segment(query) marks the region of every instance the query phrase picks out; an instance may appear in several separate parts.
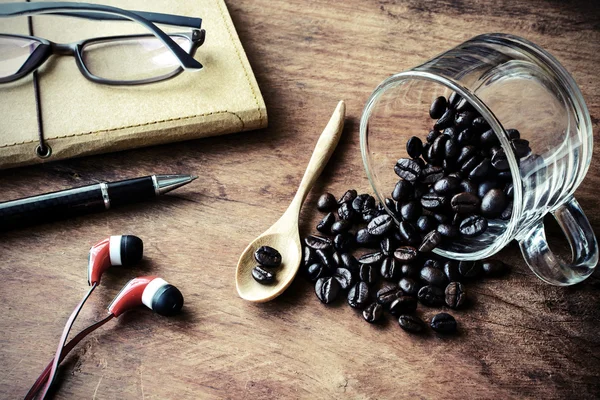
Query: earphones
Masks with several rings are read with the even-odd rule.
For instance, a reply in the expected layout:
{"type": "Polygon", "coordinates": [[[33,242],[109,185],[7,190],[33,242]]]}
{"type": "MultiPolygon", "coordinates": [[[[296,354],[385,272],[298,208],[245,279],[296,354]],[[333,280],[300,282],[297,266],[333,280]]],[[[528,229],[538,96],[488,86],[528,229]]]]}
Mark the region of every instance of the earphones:
{"type": "Polygon", "coordinates": [[[71,315],[66,324],[53,360],[49,363],[33,385],[26,396],[26,400],[33,399],[41,391],[40,399],[44,399],[55,377],[58,365],[75,346],[86,336],[103,325],[111,319],[139,306],[144,305],[158,314],[164,316],[172,316],[177,314],[181,311],[184,301],[183,296],[177,288],[158,276],[145,276],[134,278],[127,283],[108,306],[108,316],[84,329],[66,344],[65,343],[71,328],[84,304],[98,286],[102,275],[112,266],[130,266],[139,262],[143,257],[143,242],[139,237],[131,235],[116,235],[103,240],[92,246],[89,253],[87,275],[90,288],[71,315]]]}

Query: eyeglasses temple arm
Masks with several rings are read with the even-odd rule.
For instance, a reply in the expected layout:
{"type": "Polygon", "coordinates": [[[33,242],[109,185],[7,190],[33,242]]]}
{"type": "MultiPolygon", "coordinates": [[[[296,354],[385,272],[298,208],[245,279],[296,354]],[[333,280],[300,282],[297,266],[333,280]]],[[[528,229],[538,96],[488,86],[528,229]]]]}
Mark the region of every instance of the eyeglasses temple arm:
{"type": "MultiPolygon", "coordinates": [[[[202,18],[197,18],[159,13],[139,11],[130,11],[154,23],[167,25],[193,28],[200,29],[202,22],[202,18]]],[[[103,14],[104,13],[85,12],[57,12],[52,14],[57,15],[106,21],[130,21],[129,19],[115,15],[103,14]]]]}
{"type": "Polygon", "coordinates": [[[179,60],[183,67],[190,70],[199,70],[203,68],[201,64],[172,40],[169,36],[147,19],[140,15],[130,11],[114,7],[97,4],[66,2],[44,2],[40,3],[8,3],[0,4],[0,17],[7,17],[25,15],[67,13],[73,13],[86,12],[90,11],[94,14],[107,14],[131,20],[139,23],[148,29],[164,43],[179,60]]]}

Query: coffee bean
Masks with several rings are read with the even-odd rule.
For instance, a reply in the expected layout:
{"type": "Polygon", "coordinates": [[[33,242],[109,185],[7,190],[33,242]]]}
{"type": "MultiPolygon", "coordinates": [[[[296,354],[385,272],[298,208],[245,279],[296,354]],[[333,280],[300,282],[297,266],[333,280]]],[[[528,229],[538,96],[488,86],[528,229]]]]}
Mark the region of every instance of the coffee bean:
{"type": "Polygon", "coordinates": [[[447,141],[446,140],[444,154],[446,161],[449,160],[456,160],[461,150],[461,146],[458,141],[454,139],[451,139],[447,141]]]}
{"type": "Polygon", "coordinates": [[[444,128],[443,134],[449,137],[447,138],[449,139],[456,139],[457,132],[455,128],[452,126],[445,129],[444,128]]]}
{"type": "Polygon", "coordinates": [[[413,315],[401,315],[398,320],[399,324],[402,329],[411,333],[418,333],[422,332],[425,328],[425,323],[419,318],[413,315]]]}
{"type": "Polygon", "coordinates": [[[430,210],[434,210],[443,209],[447,205],[448,201],[447,197],[437,194],[426,194],[421,197],[421,206],[426,209],[430,210]]]}
{"type": "Polygon", "coordinates": [[[383,306],[387,308],[390,304],[400,296],[404,294],[402,291],[397,285],[387,284],[382,287],[376,294],[377,302],[383,306]]]}
{"type": "Polygon", "coordinates": [[[432,143],[431,147],[430,162],[433,162],[433,160],[440,160],[444,158],[445,152],[445,147],[446,143],[449,139],[449,136],[444,134],[440,136],[432,143]]]}
{"type": "Polygon", "coordinates": [[[420,288],[420,284],[411,278],[405,277],[406,278],[402,278],[399,282],[399,286],[400,288],[406,295],[411,296],[417,296],[418,292],[420,288]]]}
{"type": "Polygon", "coordinates": [[[368,253],[363,255],[358,259],[359,263],[363,264],[374,265],[380,265],[384,257],[385,257],[382,252],[374,252],[372,253],[368,253]]]}
{"type": "Polygon", "coordinates": [[[386,257],[381,264],[380,273],[383,279],[394,280],[398,278],[400,274],[400,264],[392,257],[386,257]]]}
{"type": "Polygon", "coordinates": [[[357,196],[357,191],[353,189],[349,189],[351,190],[346,191],[342,197],[338,200],[338,204],[340,205],[344,203],[351,203],[357,196]]]}
{"type": "Polygon", "coordinates": [[[354,248],[355,244],[355,236],[350,233],[346,232],[338,234],[334,237],[334,245],[335,249],[341,252],[346,252],[350,251],[354,248]]]}
{"type": "Polygon", "coordinates": [[[397,316],[401,315],[415,312],[417,308],[417,299],[414,297],[403,295],[398,297],[390,303],[389,307],[389,311],[393,316],[397,316]]]}
{"type": "Polygon", "coordinates": [[[477,139],[476,141],[477,136],[475,132],[471,128],[467,128],[460,131],[460,132],[457,136],[457,143],[461,146],[466,146],[464,147],[471,145],[476,144],[477,139]]]}
{"type": "Polygon", "coordinates": [[[373,209],[375,206],[375,201],[374,197],[368,194],[360,194],[352,201],[351,206],[352,204],[352,209],[358,213],[363,213],[370,209],[373,209]]]}
{"type": "Polygon", "coordinates": [[[351,288],[348,293],[347,300],[348,303],[351,307],[360,309],[364,308],[367,304],[369,300],[369,289],[367,284],[363,281],[359,281],[353,286],[351,288]]]}
{"type": "Polygon", "coordinates": [[[496,175],[497,179],[503,181],[511,181],[512,179],[512,175],[510,171],[499,171],[496,175]]]}
{"type": "Polygon", "coordinates": [[[437,269],[442,270],[442,266],[440,262],[434,259],[428,259],[423,263],[423,267],[428,267],[437,269]]]}
{"type": "Polygon", "coordinates": [[[251,272],[252,276],[258,283],[263,284],[269,284],[274,282],[275,280],[275,275],[274,273],[259,265],[258,265],[253,268],[251,272]]]}
{"type": "Polygon", "coordinates": [[[487,229],[488,223],[487,219],[481,216],[477,215],[473,215],[468,217],[461,221],[459,229],[462,234],[467,237],[473,237],[483,234],[487,229]]]}
{"type": "Polygon", "coordinates": [[[395,173],[400,177],[410,182],[413,182],[417,180],[421,174],[421,168],[414,160],[410,159],[403,158],[398,160],[394,168],[395,173]]]}
{"type": "Polygon", "coordinates": [[[404,221],[408,221],[413,222],[417,220],[420,216],[422,212],[421,204],[418,201],[414,200],[406,203],[401,206],[400,210],[400,215],[404,221]]]}
{"type": "Polygon", "coordinates": [[[460,171],[465,174],[468,175],[479,163],[477,155],[475,155],[465,161],[460,167],[460,171]]]}
{"type": "Polygon", "coordinates": [[[346,290],[350,288],[354,283],[354,278],[352,273],[350,270],[343,268],[338,268],[333,276],[338,282],[339,283],[342,290],[346,290]]]}
{"type": "Polygon", "coordinates": [[[441,234],[436,230],[434,230],[425,235],[419,249],[420,252],[429,252],[436,248],[441,242],[442,238],[441,234]]]}
{"type": "Polygon", "coordinates": [[[448,99],[448,108],[455,108],[457,105],[462,99],[462,98],[458,93],[454,92],[452,92],[448,99]]]}
{"type": "Polygon", "coordinates": [[[371,209],[361,214],[361,218],[363,222],[367,224],[371,222],[372,220],[378,216],[382,215],[380,212],[375,209],[371,209]]]}
{"type": "Polygon", "coordinates": [[[507,157],[504,150],[502,148],[498,148],[497,150],[492,152],[491,164],[496,170],[503,171],[509,170],[509,165],[507,157]]]}
{"type": "Polygon", "coordinates": [[[479,261],[460,261],[458,267],[459,272],[463,277],[468,278],[475,278],[481,275],[483,270],[482,265],[479,261]]]}
{"type": "MultiPolygon", "coordinates": [[[[455,213],[452,219],[452,220],[451,224],[458,227],[462,221],[464,216],[463,214],[455,213]]],[[[460,234],[460,231],[459,232],[460,234]]]]}
{"type": "Polygon", "coordinates": [[[392,238],[388,237],[383,238],[380,243],[381,252],[382,252],[384,256],[389,256],[393,254],[393,252],[397,246],[397,245],[396,241],[392,238]]]}
{"type": "Polygon", "coordinates": [[[329,249],[324,249],[326,250],[317,249],[316,252],[317,257],[320,263],[322,264],[331,271],[333,271],[338,268],[338,265],[335,260],[333,256],[333,252],[329,249]]]}
{"type": "Polygon", "coordinates": [[[356,236],[356,243],[360,246],[370,248],[378,245],[378,238],[368,233],[367,229],[365,228],[357,231],[356,236]]]}
{"type": "Polygon", "coordinates": [[[421,171],[421,181],[424,183],[433,183],[440,179],[444,176],[444,172],[442,168],[440,167],[433,166],[429,166],[427,167],[421,171]]]}
{"type": "Polygon", "coordinates": [[[454,212],[462,214],[470,214],[478,211],[480,206],[480,202],[479,198],[475,195],[467,192],[463,192],[453,196],[450,203],[452,208],[454,212]]]}
{"type": "Polygon", "coordinates": [[[352,222],[347,220],[339,220],[341,221],[336,221],[331,227],[331,231],[333,234],[337,234],[347,232],[352,228],[352,222]]]}
{"type": "Polygon", "coordinates": [[[385,214],[377,217],[372,220],[368,225],[367,230],[371,235],[376,236],[382,236],[388,233],[394,228],[394,224],[392,219],[389,215],[385,214]]]}
{"type": "Polygon", "coordinates": [[[307,271],[307,275],[310,281],[315,282],[320,278],[328,275],[329,270],[320,263],[313,263],[308,267],[307,271]]]}
{"type": "Polygon", "coordinates": [[[468,160],[472,157],[477,154],[477,149],[473,146],[464,146],[461,150],[459,155],[457,159],[458,164],[463,164],[464,162],[468,160]]]}
{"type": "Polygon", "coordinates": [[[401,267],[401,275],[402,277],[415,278],[415,279],[419,277],[420,273],[420,268],[417,266],[413,264],[403,264],[401,267]]]}
{"type": "Polygon", "coordinates": [[[492,169],[491,163],[489,158],[484,158],[481,162],[474,167],[469,174],[469,178],[474,181],[480,181],[487,177],[490,173],[491,167],[492,169]]]}
{"type": "Polygon", "coordinates": [[[413,186],[410,182],[403,180],[399,180],[395,186],[392,194],[392,198],[396,201],[401,202],[409,200],[412,198],[414,191],[413,186]]]}
{"type": "Polygon", "coordinates": [[[326,234],[331,234],[332,230],[331,229],[336,220],[335,215],[331,212],[330,212],[319,222],[316,228],[319,232],[326,234]]]}
{"type": "Polygon", "coordinates": [[[457,329],[457,324],[455,319],[452,315],[445,313],[439,313],[433,317],[430,323],[431,328],[435,331],[439,333],[446,334],[454,333],[457,329]]]}
{"type": "Polygon", "coordinates": [[[472,105],[465,99],[463,98],[457,103],[455,108],[457,112],[469,111],[473,111],[474,109],[472,105]]]}
{"type": "MultiPolygon", "coordinates": [[[[442,133],[439,131],[434,129],[429,132],[426,138],[426,142],[429,144],[433,143],[437,137],[441,135],[442,133]]],[[[423,148],[422,155],[425,151],[425,144],[423,148]]]]}
{"type": "Polygon", "coordinates": [[[281,254],[275,249],[271,247],[267,246],[262,246],[255,251],[254,256],[255,260],[262,266],[266,267],[275,268],[280,266],[282,259],[281,254]]]}
{"type": "Polygon", "coordinates": [[[395,250],[394,255],[395,258],[402,263],[409,263],[413,261],[418,257],[418,253],[416,248],[409,246],[401,246],[395,250]]]}
{"type": "Polygon", "coordinates": [[[444,290],[439,287],[431,285],[426,285],[421,288],[418,293],[418,300],[423,304],[430,307],[438,307],[443,305],[445,300],[445,295],[444,290]]]}
{"type": "Polygon", "coordinates": [[[454,123],[454,110],[450,109],[447,109],[442,116],[438,119],[434,125],[434,129],[438,130],[446,128],[450,126],[454,123]]]}
{"type": "Polygon", "coordinates": [[[460,233],[458,227],[450,224],[442,224],[438,225],[437,230],[443,237],[452,238],[456,238],[460,233]]]}
{"type": "Polygon", "coordinates": [[[450,220],[449,216],[445,214],[435,213],[432,214],[433,217],[438,223],[443,224],[448,223],[450,220]]]}
{"type": "Polygon", "coordinates": [[[515,139],[511,141],[511,142],[515,155],[518,159],[523,158],[531,154],[531,148],[529,147],[529,143],[527,140],[521,139],[515,139]]]}
{"type": "Polygon", "coordinates": [[[415,245],[420,243],[421,239],[420,235],[416,227],[411,223],[406,221],[402,221],[399,225],[399,232],[401,237],[404,241],[410,245],[415,245]]]}
{"type": "Polygon", "coordinates": [[[378,322],[383,316],[383,308],[380,304],[374,303],[372,303],[363,310],[363,317],[367,322],[372,323],[378,322]]]}
{"type": "Polygon", "coordinates": [[[520,133],[518,130],[514,129],[507,129],[506,131],[507,135],[510,140],[520,139],[520,133]]]}
{"type": "Polygon", "coordinates": [[[480,144],[484,146],[489,148],[491,147],[500,145],[498,138],[493,130],[494,129],[490,129],[486,131],[484,131],[481,135],[480,140],[480,144]]]}
{"type": "Polygon", "coordinates": [[[471,193],[476,195],[477,194],[478,186],[469,180],[462,180],[460,186],[461,192],[471,193]]]}
{"type": "Polygon", "coordinates": [[[407,142],[406,147],[407,153],[412,159],[420,157],[423,148],[423,144],[420,138],[413,136],[407,142]]]}
{"type": "Polygon", "coordinates": [[[460,188],[460,183],[461,181],[457,178],[448,176],[441,179],[436,182],[433,187],[438,194],[445,195],[451,194],[457,192],[460,188]]]}
{"type": "Polygon", "coordinates": [[[456,114],[455,119],[455,126],[458,131],[459,129],[459,131],[472,125],[473,120],[475,119],[476,115],[474,112],[470,111],[464,111],[456,114]]]}
{"type": "Polygon", "coordinates": [[[424,266],[420,272],[420,276],[421,280],[431,285],[441,287],[445,286],[447,283],[447,279],[442,270],[440,269],[429,266],[424,266]]]}
{"type": "Polygon", "coordinates": [[[318,279],[315,285],[315,292],[319,300],[323,303],[328,304],[334,301],[338,296],[340,292],[341,288],[338,280],[332,277],[324,277],[319,279],[318,279]]]}
{"type": "Polygon", "coordinates": [[[359,264],[357,260],[352,254],[348,253],[342,253],[340,257],[340,266],[349,270],[355,275],[357,275],[359,270],[359,264]]]}
{"type": "Polygon", "coordinates": [[[435,229],[437,224],[434,218],[430,216],[424,216],[426,215],[419,217],[416,223],[417,226],[419,230],[423,233],[429,232],[435,229]]]}
{"type": "Polygon", "coordinates": [[[429,186],[428,185],[421,182],[415,185],[414,194],[414,199],[418,201],[422,196],[423,195],[428,192],[429,188],[429,186]]]}
{"type": "Polygon", "coordinates": [[[333,258],[335,262],[335,266],[336,264],[338,267],[342,266],[341,262],[342,264],[340,253],[338,251],[334,251],[333,254],[333,258]]]}
{"type": "Polygon", "coordinates": [[[375,283],[378,277],[378,265],[366,264],[361,264],[359,271],[359,279],[367,284],[371,284],[375,283]]]}
{"type": "Polygon", "coordinates": [[[350,203],[342,203],[338,209],[337,213],[338,213],[339,218],[344,220],[355,221],[357,218],[359,214],[353,209],[350,203]]]}
{"type": "Polygon", "coordinates": [[[510,269],[508,265],[503,262],[499,260],[487,260],[482,263],[482,267],[483,271],[486,276],[495,277],[501,276],[507,273],[510,269]]]}
{"type": "Polygon", "coordinates": [[[513,202],[512,200],[508,202],[507,206],[504,211],[503,210],[501,214],[500,217],[503,220],[510,220],[512,216],[513,202]]]}
{"type": "Polygon", "coordinates": [[[307,246],[303,246],[303,263],[306,268],[312,264],[317,261],[316,251],[312,248],[307,246]]]}
{"type": "Polygon", "coordinates": [[[492,189],[486,193],[481,202],[481,211],[484,217],[492,218],[497,215],[501,213],[505,209],[508,202],[506,196],[502,190],[498,189],[492,189]]]}
{"type": "Polygon", "coordinates": [[[445,97],[441,96],[437,98],[436,98],[430,107],[429,114],[432,119],[438,119],[443,115],[446,110],[447,102],[445,97]]]}
{"type": "Polygon", "coordinates": [[[330,193],[326,193],[322,195],[318,198],[317,205],[317,209],[322,212],[326,212],[335,210],[337,207],[337,202],[334,196],[330,193]]]}
{"type": "Polygon", "coordinates": [[[476,117],[473,121],[471,125],[476,131],[481,132],[491,129],[487,121],[482,117],[476,117]]]}
{"type": "Polygon", "coordinates": [[[462,276],[459,272],[458,266],[458,262],[457,262],[453,260],[447,260],[444,264],[443,269],[448,281],[458,281],[462,280],[462,276]]]}
{"type": "Polygon", "coordinates": [[[486,195],[488,191],[497,187],[498,187],[498,182],[494,180],[488,180],[481,183],[480,183],[478,188],[477,193],[480,198],[482,198],[486,195]]]}
{"type": "Polygon", "coordinates": [[[454,309],[461,307],[465,303],[466,299],[466,292],[463,287],[463,285],[459,282],[450,282],[445,290],[445,298],[446,304],[450,307],[454,309]]]}

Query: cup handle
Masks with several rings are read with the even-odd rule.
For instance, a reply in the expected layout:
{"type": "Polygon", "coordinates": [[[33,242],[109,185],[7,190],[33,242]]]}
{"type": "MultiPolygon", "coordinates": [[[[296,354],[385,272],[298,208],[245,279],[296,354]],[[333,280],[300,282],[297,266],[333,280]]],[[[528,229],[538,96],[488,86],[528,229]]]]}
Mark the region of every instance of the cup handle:
{"type": "Polygon", "coordinates": [[[542,280],[552,285],[565,286],[579,283],[593,273],[598,261],[598,246],[596,238],[587,218],[575,198],[571,198],[551,213],[554,217],[563,231],[570,245],[572,252],[572,263],[562,263],[549,248],[546,238],[543,221],[542,219],[518,239],[519,245],[526,262],[534,273],[542,280]]]}

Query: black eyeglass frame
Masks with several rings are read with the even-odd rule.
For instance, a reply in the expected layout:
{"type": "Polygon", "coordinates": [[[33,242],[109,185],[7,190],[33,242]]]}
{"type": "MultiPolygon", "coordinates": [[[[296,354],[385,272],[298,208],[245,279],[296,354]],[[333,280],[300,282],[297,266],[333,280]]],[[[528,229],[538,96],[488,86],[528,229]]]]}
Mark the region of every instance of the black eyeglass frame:
{"type": "Polygon", "coordinates": [[[80,71],[86,78],[96,83],[119,86],[139,85],[157,82],[171,78],[181,73],[185,69],[195,71],[201,70],[203,66],[193,57],[198,48],[205,42],[205,32],[201,27],[202,19],[196,18],[165,14],[123,10],[115,7],[93,4],[66,2],[49,2],[47,3],[10,3],[0,4],[0,17],[6,17],[45,14],[57,15],[99,20],[132,21],[137,22],[149,29],[152,34],[126,35],[103,37],[96,37],[69,44],[59,44],[36,36],[9,34],[0,34],[0,36],[32,40],[40,43],[17,73],[8,77],[0,78],[0,84],[12,82],[22,78],[36,70],[53,54],[62,55],[73,55],[80,71]],[[177,57],[181,66],[170,73],[161,76],[138,80],[111,80],[93,75],[85,65],[82,56],[83,46],[96,42],[116,41],[125,39],[146,38],[155,36],[177,57]],[[194,28],[190,33],[165,33],[151,22],[194,28]],[[185,37],[191,44],[189,53],[184,50],[170,37],[185,37]]]}

